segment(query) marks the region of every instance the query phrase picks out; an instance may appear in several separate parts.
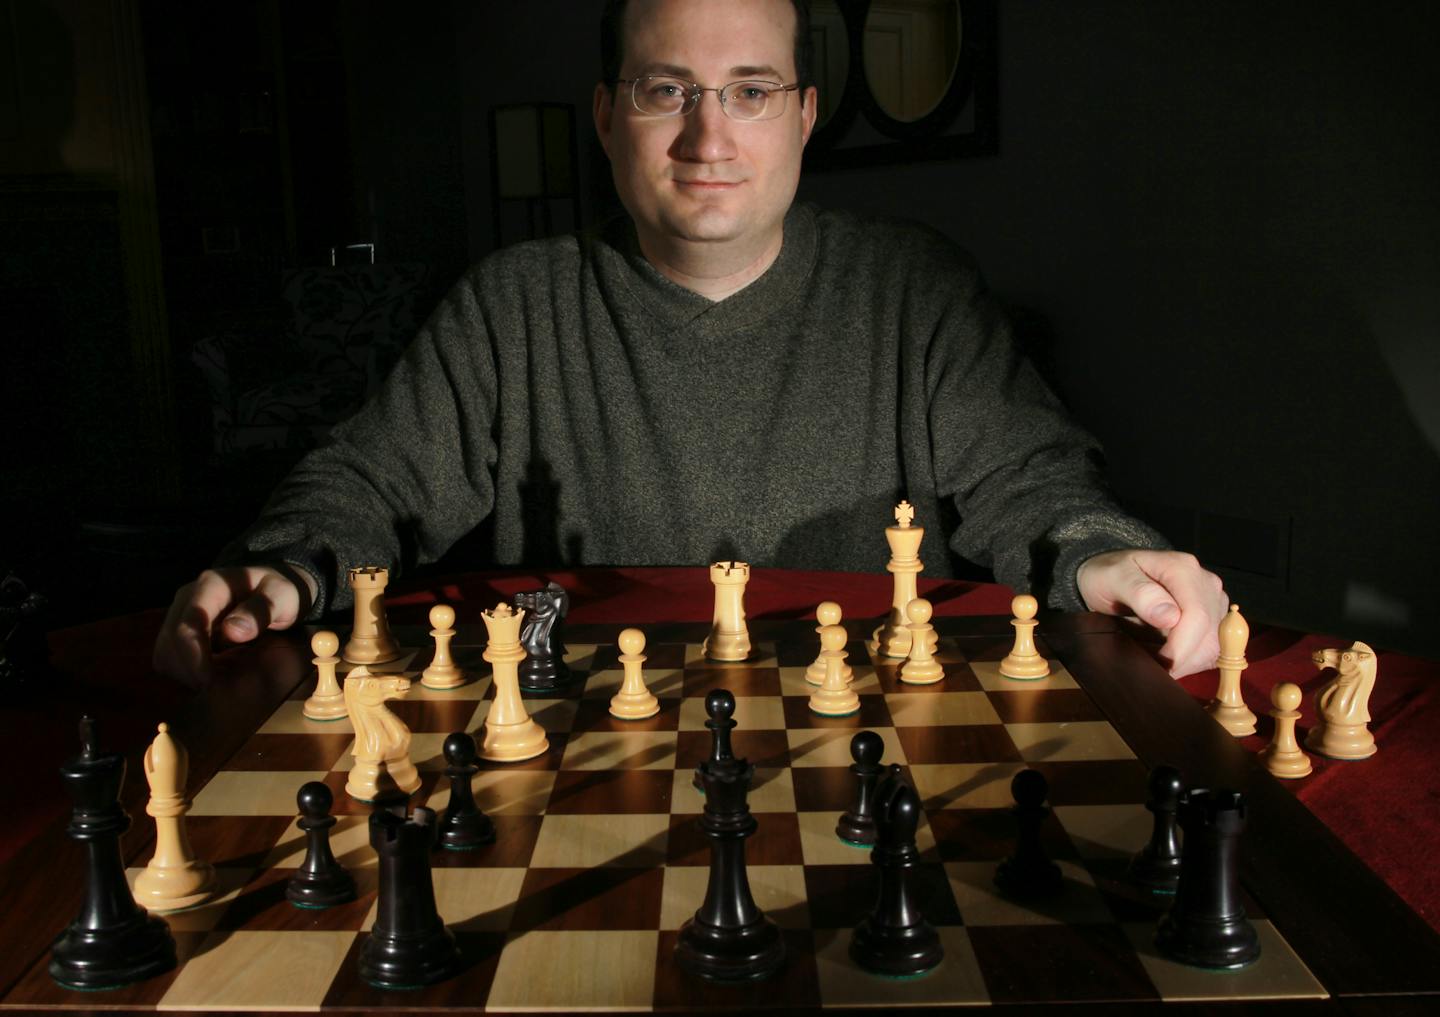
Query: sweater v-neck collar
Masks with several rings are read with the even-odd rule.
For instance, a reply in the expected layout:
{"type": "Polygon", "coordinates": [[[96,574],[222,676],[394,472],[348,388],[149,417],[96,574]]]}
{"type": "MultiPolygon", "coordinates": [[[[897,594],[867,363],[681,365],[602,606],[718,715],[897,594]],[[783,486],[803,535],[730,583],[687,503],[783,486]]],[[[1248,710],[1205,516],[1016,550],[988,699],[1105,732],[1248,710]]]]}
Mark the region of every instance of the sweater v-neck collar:
{"type": "Polygon", "coordinates": [[[674,332],[720,335],[750,326],[779,311],[800,295],[814,265],[816,246],[814,211],[808,204],[795,203],[784,218],[782,249],[768,269],[749,285],[719,301],[713,301],[670,280],[643,256],[633,222],[627,214],[610,221],[600,230],[600,270],[620,285],[651,317],[655,327],[674,332]]]}

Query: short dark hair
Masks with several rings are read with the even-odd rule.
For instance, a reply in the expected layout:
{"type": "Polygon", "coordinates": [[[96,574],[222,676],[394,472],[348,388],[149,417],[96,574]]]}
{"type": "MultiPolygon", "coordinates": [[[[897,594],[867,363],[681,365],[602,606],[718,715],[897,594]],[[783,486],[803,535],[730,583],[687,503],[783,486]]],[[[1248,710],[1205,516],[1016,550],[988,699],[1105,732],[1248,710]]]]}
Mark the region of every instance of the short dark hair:
{"type": "MultiPolygon", "coordinates": [[[[600,26],[601,68],[603,83],[612,88],[619,76],[624,57],[623,48],[623,24],[628,0],[605,0],[600,26]]],[[[800,86],[802,97],[805,89],[812,85],[811,74],[813,47],[811,38],[809,0],[791,0],[796,16],[794,52],[797,80],[800,86]]]]}

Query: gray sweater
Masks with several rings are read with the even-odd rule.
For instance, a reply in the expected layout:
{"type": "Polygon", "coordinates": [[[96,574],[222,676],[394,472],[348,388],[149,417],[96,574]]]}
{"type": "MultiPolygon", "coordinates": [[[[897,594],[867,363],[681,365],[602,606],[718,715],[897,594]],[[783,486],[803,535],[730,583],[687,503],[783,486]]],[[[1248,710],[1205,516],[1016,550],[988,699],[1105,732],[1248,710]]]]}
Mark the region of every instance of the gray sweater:
{"type": "Polygon", "coordinates": [[[1008,324],[962,253],[942,235],[917,225],[798,206],[786,216],[782,253],[763,277],[715,303],[667,280],[641,256],[631,222],[623,217],[587,234],[524,244],[493,254],[468,271],[434,313],[376,397],[300,463],[275,492],[258,522],[221,556],[226,563],[288,560],[314,575],[321,592],[311,616],[349,603],[346,569],[361,564],[388,565],[393,572],[435,560],[476,527],[494,565],[691,564],[738,558],[756,566],[881,571],[889,555],[883,535],[897,501],[907,497],[927,531],[921,551],[928,575],[950,575],[959,555],[1062,609],[1081,609],[1074,571],[1092,553],[1127,546],[1164,546],[1160,536],[1116,509],[1098,476],[1096,443],[1073,423],[1012,343],[1008,324]]]}

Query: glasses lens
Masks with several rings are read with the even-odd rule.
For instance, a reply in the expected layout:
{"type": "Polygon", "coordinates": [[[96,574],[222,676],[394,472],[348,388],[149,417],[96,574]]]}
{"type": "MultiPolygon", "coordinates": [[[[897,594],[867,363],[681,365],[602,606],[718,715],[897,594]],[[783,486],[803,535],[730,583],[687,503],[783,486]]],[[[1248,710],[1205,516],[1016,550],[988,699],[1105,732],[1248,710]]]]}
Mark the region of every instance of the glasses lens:
{"type": "Polygon", "coordinates": [[[742,81],[727,85],[724,90],[725,110],[733,118],[739,120],[756,120],[769,119],[780,115],[784,111],[786,91],[774,84],[760,81],[742,81]]]}
{"type": "Polygon", "coordinates": [[[649,76],[635,80],[633,87],[633,97],[636,108],[643,113],[654,115],[678,115],[685,111],[689,97],[690,83],[678,78],[657,76],[649,76]]]}

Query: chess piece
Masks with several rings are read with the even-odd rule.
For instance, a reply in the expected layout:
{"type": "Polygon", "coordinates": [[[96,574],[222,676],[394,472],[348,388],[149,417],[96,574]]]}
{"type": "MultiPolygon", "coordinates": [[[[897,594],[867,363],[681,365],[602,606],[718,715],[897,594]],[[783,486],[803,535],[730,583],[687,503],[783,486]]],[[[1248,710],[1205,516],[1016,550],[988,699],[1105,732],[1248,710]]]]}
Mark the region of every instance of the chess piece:
{"type": "MultiPolygon", "coordinates": [[[[830,625],[840,625],[842,618],[842,610],[840,605],[833,601],[826,601],[817,606],[816,611],[817,624],[815,631],[818,637],[824,627],[830,625]]],[[[808,666],[805,675],[806,683],[819,686],[823,682],[825,671],[825,655],[822,649],[817,655],[816,659],[808,666]]],[[[853,669],[847,661],[842,669],[847,684],[854,681],[853,669]]]]}
{"type": "Polygon", "coordinates": [[[520,628],[526,612],[513,610],[502,601],[493,610],[481,612],[489,640],[482,657],[492,665],[494,701],[485,720],[482,758],[499,762],[516,762],[536,757],[548,751],[549,743],[545,731],[529,715],[521,699],[518,676],[518,664],[526,655],[520,643],[520,628]]]}
{"type": "Polygon", "coordinates": [[[915,509],[906,501],[902,501],[895,509],[896,526],[886,527],[885,536],[891,551],[891,558],[886,567],[893,574],[893,590],[892,605],[885,622],[875,629],[867,646],[873,655],[900,658],[906,657],[910,649],[910,632],[905,611],[909,603],[918,596],[917,576],[924,568],[918,554],[925,528],[912,525],[915,509]]]}
{"type": "Polygon", "coordinates": [[[436,834],[435,812],[418,806],[410,818],[388,806],[375,808],[369,819],[370,842],[379,857],[379,885],[374,926],[359,955],[358,968],[362,980],[381,989],[402,989],[437,983],[455,974],[460,968],[461,956],[453,935],[437,913],[429,856],[436,834]]]}
{"type": "Polygon", "coordinates": [[[456,633],[454,629],[455,612],[452,606],[438,603],[429,610],[429,620],[432,627],[430,632],[435,644],[434,655],[430,664],[422,671],[421,684],[427,688],[439,690],[448,690],[463,686],[466,682],[466,677],[462,669],[456,665],[451,655],[451,643],[456,633]]]}
{"type": "Polygon", "coordinates": [[[286,898],[297,907],[308,909],[323,909],[356,900],[356,887],[353,879],[334,857],[329,840],[330,831],[338,820],[331,814],[333,795],[328,786],[319,780],[304,783],[297,793],[296,800],[301,816],[296,825],[306,835],[307,843],[305,859],[286,885],[286,898]]]}
{"type": "MultiPolygon", "coordinates": [[[[681,968],[703,978],[720,981],[758,980],[771,976],[784,964],[785,943],[776,924],[756,906],[749,886],[743,844],[759,827],[746,802],[754,767],[741,758],[715,767],[708,760],[701,765],[707,801],[698,825],[711,842],[711,863],[705,899],[692,918],[681,927],[674,958],[681,968]]],[[[717,690],[707,695],[706,708],[711,720],[707,724],[718,739],[733,726],[734,697],[727,691],[717,690]]]]}
{"type": "Polygon", "coordinates": [[[1296,779],[1309,775],[1313,769],[1310,759],[1299,747],[1295,734],[1296,724],[1301,716],[1299,709],[1302,699],[1302,693],[1298,685],[1291,683],[1280,683],[1272,690],[1271,697],[1273,708],[1270,715],[1274,720],[1274,734],[1271,742],[1260,754],[1262,760],[1272,775],[1284,779],[1296,779]]]}
{"type": "Polygon", "coordinates": [[[516,594],[513,600],[513,608],[526,612],[520,638],[526,656],[518,665],[519,687],[526,691],[550,691],[568,685],[574,677],[564,658],[565,652],[562,630],[569,603],[567,591],[552,581],[545,589],[516,594]]]}
{"type": "Polygon", "coordinates": [[[1146,809],[1152,813],[1152,830],[1149,842],[1131,859],[1128,873],[1136,883],[1155,893],[1173,894],[1178,883],[1181,863],[1181,851],[1178,838],[1177,813],[1180,797],[1184,789],[1181,772],[1172,766],[1160,765],[1153,768],[1149,776],[1146,809]]]}
{"type": "Polygon", "coordinates": [[[355,734],[353,750],[354,761],[345,789],[356,801],[373,802],[381,790],[393,784],[408,795],[420,788],[421,779],[409,756],[411,733],[406,725],[385,706],[385,701],[402,698],[410,689],[410,680],[398,675],[372,675],[365,666],[356,666],[344,682],[345,702],[355,734]]]}
{"type": "Polygon", "coordinates": [[[85,847],[84,898],[78,915],[54,941],[48,973],[62,987],[85,990],[111,989],[138,982],[172,969],[176,963],[175,943],[165,922],[137,905],[127,883],[120,848],[120,835],[131,825],[118,800],[127,765],[122,754],[98,751],[95,720],[85,716],[80,722],[81,755],[61,767],[61,777],[75,805],[66,833],[85,847]]]}
{"type": "Polygon", "coordinates": [[[705,705],[709,719],[704,723],[712,736],[711,751],[707,761],[695,766],[691,785],[703,794],[705,790],[703,774],[707,762],[711,769],[717,771],[733,768],[738,764],[731,747],[731,732],[737,724],[732,715],[735,708],[734,696],[727,690],[713,690],[707,697],[705,705]]]}
{"type": "Polygon", "coordinates": [[[943,960],[943,946],[935,929],[925,920],[912,873],[920,858],[915,839],[921,811],[919,797],[901,775],[899,766],[894,764],[876,794],[876,839],[871,861],[879,869],[879,888],[874,909],[855,929],[848,949],[853,960],[867,970],[888,976],[914,976],[930,970],[943,960]]]}
{"type": "Polygon", "coordinates": [[[1256,733],[1256,716],[1244,702],[1241,690],[1241,678],[1243,670],[1248,667],[1245,651],[1249,636],[1249,625],[1239,612],[1238,605],[1231,604],[1228,613],[1219,626],[1220,651],[1216,664],[1220,672],[1216,698],[1207,705],[1207,710],[1232,736],[1243,737],[1256,733]]]}
{"type": "Polygon", "coordinates": [[[860,706],[859,696],[845,680],[843,672],[845,653],[844,646],[848,638],[846,631],[841,625],[824,626],[821,631],[822,654],[826,656],[826,670],[823,684],[809,697],[809,709],[813,712],[825,716],[847,716],[858,711],[860,706]]]}
{"type": "Polygon", "coordinates": [[[1158,926],[1154,943],[1161,953],[1177,962],[1206,968],[1231,969],[1246,966],[1260,956],[1260,945],[1255,929],[1247,919],[1240,897],[1237,872],[1238,840],[1246,824],[1246,806],[1239,792],[1194,789],[1181,793],[1178,818],[1184,837],[1184,849],[1175,901],[1158,926]]]}
{"type": "Polygon", "coordinates": [[[1012,679],[1033,680],[1046,677],[1050,672],[1048,662],[1039,654],[1034,641],[1034,631],[1037,625],[1038,600],[1029,594],[1021,594],[1012,599],[1012,618],[1011,623],[1015,630],[1015,639],[1011,650],[1001,662],[998,669],[1001,674],[1012,679]]]}
{"type": "Polygon", "coordinates": [[[712,629],[703,646],[704,655],[710,660],[730,662],[747,660],[752,648],[745,617],[743,598],[750,571],[747,563],[722,561],[710,566],[710,576],[715,593],[712,629]]]}
{"type": "Polygon", "coordinates": [[[849,769],[856,779],[857,791],[852,807],[841,816],[837,823],[836,833],[842,840],[857,845],[873,845],[876,840],[876,824],[872,804],[877,783],[886,770],[880,762],[884,749],[883,740],[874,731],[859,731],[851,738],[850,751],[854,762],[849,769]]]}
{"type": "Polygon", "coordinates": [[[467,732],[456,732],[448,735],[441,749],[447,764],[445,773],[450,783],[450,795],[448,807],[439,825],[439,843],[444,848],[457,851],[472,850],[495,841],[495,829],[493,821],[480,810],[474,798],[472,780],[479,768],[476,764],[477,751],[474,739],[467,732]]]}
{"type": "Polygon", "coordinates": [[[383,601],[383,594],[389,579],[388,568],[367,566],[349,569],[348,580],[354,597],[353,625],[351,637],[344,648],[343,659],[353,664],[373,664],[391,661],[400,657],[402,651],[390,631],[383,601]]]}
{"type": "Polygon", "coordinates": [[[1011,808],[1018,827],[1015,852],[998,864],[994,879],[996,885],[1009,896],[1021,899],[1054,896],[1063,888],[1063,879],[1058,866],[1045,856],[1041,843],[1041,828],[1049,809],[1044,804],[1048,791],[1048,781],[1038,770],[1025,769],[1018,772],[1012,780],[1010,789],[1016,804],[1011,808]]]}
{"type": "Polygon", "coordinates": [[[933,609],[929,601],[922,598],[915,598],[907,605],[906,610],[911,636],[909,654],[899,673],[900,681],[908,684],[925,685],[937,683],[944,679],[943,667],[933,656],[935,633],[930,621],[933,609]]]}
{"type": "Polygon", "coordinates": [[[343,691],[337,678],[337,667],[341,659],[335,655],[340,643],[335,632],[321,630],[315,633],[311,639],[312,652],[316,655],[312,661],[318,671],[315,692],[303,703],[302,712],[307,719],[318,721],[329,721],[341,719],[348,714],[343,691]]]}
{"type": "Polygon", "coordinates": [[[624,669],[624,678],[620,689],[611,699],[609,709],[610,714],[620,719],[631,720],[643,719],[656,715],[660,708],[657,698],[646,687],[643,675],[645,636],[640,629],[628,628],[619,633],[618,642],[621,653],[618,659],[624,669]]]}
{"type": "Polygon", "coordinates": [[[184,794],[188,771],[188,755],[185,749],[170,733],[167,723],[159,723],[157,735],[145,752],[142,765],[151,790],[146,812],[156,820],[156,844],[154,854],[146,868],[136,879],[134,890],[137,901],[151,910],[166,911],[192,907],[210,898],[215,890],[215,873],[210,863],[196,859],[187,837],[185,817],[191,807],[184,794]]]}
{"type": "Polygon", "coordinates": [[[1376,680],[1377,664],[1375,653],[1367,644],[1357,641],[1347,649],[1328,649],[1316,651],[1312,657],[1318,669],[1335,668],[1337,676],[1319,690],[1315,698],[1318,721],[1307,737],[1306,747],[1325,756],[1342,760],[1366,759],[1377,751],[1375,741],[1367,726],[1371,719],[1368,709],[1368,702],[1376,680]]]}

